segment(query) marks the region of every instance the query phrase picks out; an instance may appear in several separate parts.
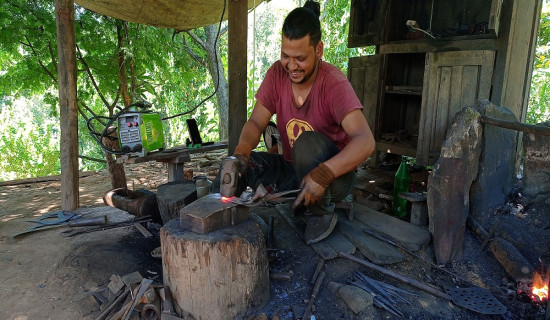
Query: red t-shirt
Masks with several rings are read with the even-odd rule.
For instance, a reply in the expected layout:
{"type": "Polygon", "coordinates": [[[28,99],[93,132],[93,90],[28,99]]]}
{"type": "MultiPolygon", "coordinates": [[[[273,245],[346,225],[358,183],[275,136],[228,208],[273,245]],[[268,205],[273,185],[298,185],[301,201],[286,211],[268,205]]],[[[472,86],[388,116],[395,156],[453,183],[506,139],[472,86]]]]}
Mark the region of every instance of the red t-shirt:
{"type": "Polygon", "coordinates": [[[277,125],[283,145],[283,155],[285,160],[292,161],[291,150],[295,141],[303,131],[316,131],[326,136],[333,141],[340,150],[346,146],[350,139],[341,126],[341,122],[347,113],[356,109],[362,110],[363,107],[346,77],[339,69],[328,63],[321,61],[315,81],[306,99],[301,108],[297,108],[294,101],[291,83],[288,73],[278,60],[269,69],[255,97],[264,106],[272,113],[277,115],[277,125]]]}

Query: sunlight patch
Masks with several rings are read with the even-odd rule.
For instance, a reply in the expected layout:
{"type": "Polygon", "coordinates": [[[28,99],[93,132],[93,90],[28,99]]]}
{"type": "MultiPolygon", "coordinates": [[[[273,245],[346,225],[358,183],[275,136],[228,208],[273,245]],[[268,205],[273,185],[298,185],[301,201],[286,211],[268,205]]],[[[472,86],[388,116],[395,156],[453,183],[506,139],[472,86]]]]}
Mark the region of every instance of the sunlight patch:
{"type": "Polygon", "coordinates": [[[19,218],[23,216],[23,214],[11,214],[9,215],[3,216],[1,220],[0,221],[2,222],[6,222],[19,218]]]}

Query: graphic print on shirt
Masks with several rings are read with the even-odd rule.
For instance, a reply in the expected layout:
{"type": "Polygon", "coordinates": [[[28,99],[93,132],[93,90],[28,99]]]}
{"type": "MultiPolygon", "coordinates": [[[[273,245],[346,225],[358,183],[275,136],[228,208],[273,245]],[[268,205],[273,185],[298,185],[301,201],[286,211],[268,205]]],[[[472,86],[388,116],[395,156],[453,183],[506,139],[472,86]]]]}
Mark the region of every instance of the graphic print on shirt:
{"type": "Polygon", "coordinates": [[[287,122],[286,129],[287,134],[290,147],[292,148],[296,140],[300,134],[306,131],[314,131],[313,127],[307,122],[303,120],[292,118],[287,122]]]}

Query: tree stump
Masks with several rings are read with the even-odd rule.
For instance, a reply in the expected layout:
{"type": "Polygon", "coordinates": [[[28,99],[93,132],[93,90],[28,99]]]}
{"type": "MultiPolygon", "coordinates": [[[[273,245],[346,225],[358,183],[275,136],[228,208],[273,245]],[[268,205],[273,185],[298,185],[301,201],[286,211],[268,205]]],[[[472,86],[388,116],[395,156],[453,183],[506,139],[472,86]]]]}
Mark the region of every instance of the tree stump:
{"type": "Polygon", "coordinates": [[[164,225],[165,224],[173,219],[179,218],[179,213],[180,209],[197,199],[197,196],[195,184],[191,181],[174,181],[159,186],[157,189],[157,201],[160,214],[164,225]]]}
{"type": "Polygon", "coordinates": [[[208,320],[238,319],[263,307],[269,300],[269,279],[268,262],[264,238],[261,229],[256,222],[249,220],[231,227],[225,228],[206,234],[198,234],[181,228],[178,219],[174,219],[163,226],[160,233],[162,253],[163,275],[164,284],[170,288],[173,298],[184,313],[192,315],[197,320],[208,320]]]}

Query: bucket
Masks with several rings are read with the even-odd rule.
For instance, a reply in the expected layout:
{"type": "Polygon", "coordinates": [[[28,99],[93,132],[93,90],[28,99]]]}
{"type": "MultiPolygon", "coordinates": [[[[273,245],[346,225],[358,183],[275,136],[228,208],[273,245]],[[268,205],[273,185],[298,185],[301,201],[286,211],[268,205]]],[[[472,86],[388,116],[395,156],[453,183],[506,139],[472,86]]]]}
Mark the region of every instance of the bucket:
{"type": "Polygon", "coordinates": [[[197,192],[197,198],[200,198],[205,196],[209,194],[210,187],[211,183],[212,182],[208,180],[206,176],[198,176],[194,178],[194,179],[197,192]]]}

